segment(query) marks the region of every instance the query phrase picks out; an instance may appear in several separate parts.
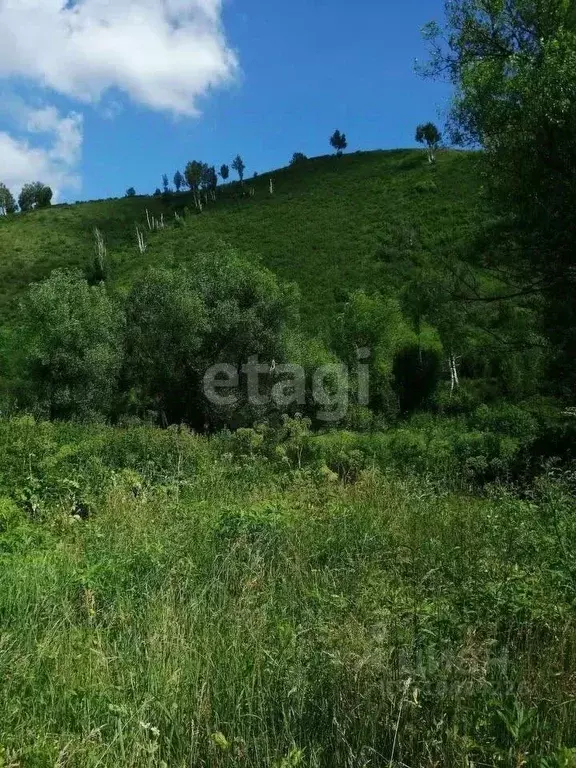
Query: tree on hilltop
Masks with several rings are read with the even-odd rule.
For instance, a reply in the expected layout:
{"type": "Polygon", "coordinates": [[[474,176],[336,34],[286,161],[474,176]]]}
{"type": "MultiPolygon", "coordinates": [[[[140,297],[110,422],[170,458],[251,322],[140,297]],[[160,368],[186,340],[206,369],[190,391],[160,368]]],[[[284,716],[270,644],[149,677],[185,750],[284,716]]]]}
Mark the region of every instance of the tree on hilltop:
{"type": "Polygon", "coordinates": [[[244,162],[240,155],[237,155],[232,164],[232,169],[236,171],[238,174],[240,182],[243,183],[245,168],[246,167],[244,162]]]}
{"type": "Polygon", "coordinates": [[[22,212],[26,212],[36,208],[42,208],[50,206],[53,194],[52,189],[41,182],[36,182],[24,185],[19,196],[19,205],[22,212]]]}
{"type": "Polygon", "coordinates": [[[415,139],[418,143],[426,145],[429,163],[434,163],[436,159],[436,152],[440,145],[442,139],[442,135],[436,125],[431,122],[418,125],[416,130],[415,139]]]}
{"type": "Polygon", "coordinates": [[[347,140],[346,135],[338,130],[336,130],[330,139],[330,144],[336,151],[337,156],[340,157],[345,149],[347,148],[347,140]]]}

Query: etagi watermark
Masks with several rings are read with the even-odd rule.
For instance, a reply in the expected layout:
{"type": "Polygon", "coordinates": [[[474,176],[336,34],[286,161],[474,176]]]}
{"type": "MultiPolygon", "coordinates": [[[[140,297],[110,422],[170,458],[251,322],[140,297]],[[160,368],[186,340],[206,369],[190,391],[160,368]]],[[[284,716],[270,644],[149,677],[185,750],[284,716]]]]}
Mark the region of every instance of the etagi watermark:
{"type": "Polygon", "coordinates": [[[318,367],[311,373],[309,382],[304,367],[292,364],[261,363],[257,355],[253,355],[240,367],[224,363],[215,364],[206,371],[203,381],[204,393],[209,402],[218,407],[233,407],[239,404],[242,379],[242,394],[252,406],[261,407],[273,404],[281,409],[296,405],[303,406],[311,401],[317,408],[316,418],[328,422],[340,421],[346,414],[348,410],[352,376],[356,379],[354,389],[356,393],[355,401],[361,405],[369,405],[369,367],[370,349],[360,347],[357,351],[357,362],[352,373],[346,364],[326,364],[318,367]]]}

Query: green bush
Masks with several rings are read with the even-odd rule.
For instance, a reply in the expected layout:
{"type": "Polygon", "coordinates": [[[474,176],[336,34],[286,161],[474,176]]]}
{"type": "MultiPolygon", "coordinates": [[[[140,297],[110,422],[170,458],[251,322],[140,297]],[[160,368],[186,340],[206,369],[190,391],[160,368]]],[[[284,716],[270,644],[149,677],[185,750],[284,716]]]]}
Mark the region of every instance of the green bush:
{"type": "Polygon", "coordinates": [[[51,419],[96,419],[105,417],[113,412],[122,360],[122,339],[123,321],[122,314],[108,295],[104,285],[89,286],[79,273],[56,271],[46,281],[31,286],[21,306],[18,328],[11,339],[12,360],[16,373],[21,406],[28,407],[51,419]]]}
{"type": "Polygon", "coordinates": [[[431,193],[436,193],[438,190],[438,185],[434,181],[430,180],[424,180],[417,182],[414,186],[415,191],[422,194],[431,193]]]}

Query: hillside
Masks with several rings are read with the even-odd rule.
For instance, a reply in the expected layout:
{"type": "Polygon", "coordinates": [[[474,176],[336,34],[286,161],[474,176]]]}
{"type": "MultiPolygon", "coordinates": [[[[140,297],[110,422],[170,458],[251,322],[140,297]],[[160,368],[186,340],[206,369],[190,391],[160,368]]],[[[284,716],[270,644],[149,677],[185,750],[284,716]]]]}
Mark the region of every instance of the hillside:
{"type": "Polygon", "coordinates": [[[245,189],[254,189],[254,196],[243,195],[238,182],[220,187],[216,203],[210,203],[201,215],[191,214],[183,227],[174,227],[174,213],[192,205],[190,193],[173,194],[167,199],[143,196],[58,206],[0,220],[0,317],[7,317],[20,291],[31,282],[45,278],[55,267],[87,268],[94,256],[94,227],[98,227],[104,235],[108,251],[108,266],[115,285],[128,285],[136,272],[150,264],[187,262],[218,238],[258,257],[283,279],[296,281],[301,289],[304,320],[316,331],[332,316],[339,302],[352,289],[366,287],[374,289],[387,285],[391,279],[390,264],[421,253],[439,257],[467,240],[473,227],[478,184],[474,155],[457,152],[442,152],[435,167],[428,167],[423,151],[395,150],[322,157],[246,180],[245,189]],[[147,234],[147,253],[139,254],[134,227],[146,228],[146,209],[153,215],[165,214],[166,230],[147,234]],[[274,179],[274,196],[269,195],[269,178],[274,179]]]}

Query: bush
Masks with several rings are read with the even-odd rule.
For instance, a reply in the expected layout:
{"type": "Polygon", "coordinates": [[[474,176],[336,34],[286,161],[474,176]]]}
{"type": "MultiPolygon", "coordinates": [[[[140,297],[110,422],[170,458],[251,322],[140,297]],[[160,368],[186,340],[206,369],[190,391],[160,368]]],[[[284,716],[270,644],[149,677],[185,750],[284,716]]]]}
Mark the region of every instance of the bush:
{"type": "Polygon", "coordinates": [[[272,360],[281,361],[285,358],[285,329],[296,317],[297,295],[291,287],[280,284],[272,273],[249,261],[243,261],[233,249],[224,248],[211,254],[197,257],[193,271],[153,269],[135,283],[127,300],[126,378],[135,393],[137,410],[153,410],[164,423],[186,423],[198,430],[213,429],[225,426],[236,427],[252,423],[266,414],[268,406],[259,406],[248,398],[248,380],[241,368],[253,356],[269,366],[272,360]],[[220,373],[214,369],[214,382],[225,370],[238,378],[233,391],[208,393],[204,379],[213,366],[220,366],[220,373]],[[224,395],[230,395],[230,403],[224,403],[224,395]]]}
{"type": "Polygon", "coordinates": [[[304,163],[308,160],[307,156],[303,153],[299,152],[295,152],[292,157],[290,164],[292,166],[304,163]]]}
{"type": "Polygon", "coordinates": [[[122,315],[108,296],[104,285],[90,286],[79,273],[56,271],[46,281],[31,286],[21,306],[19,324],[12,340],[13,352],[21,404],[51,419],[99,419],[112,413],[117,392],[118,377],[122,360],[122,315]]]}
{"type": "Polygon", "coordinates": [[[437,193],[438,187],[434,181],[430,180],[424,180],[416,183],[414,187],[415,191],[421,194],[437,193]]]}

